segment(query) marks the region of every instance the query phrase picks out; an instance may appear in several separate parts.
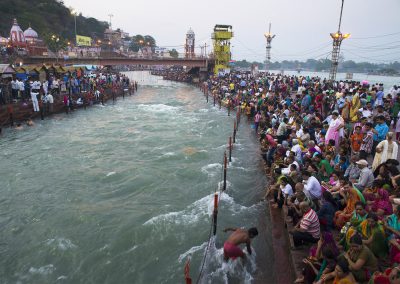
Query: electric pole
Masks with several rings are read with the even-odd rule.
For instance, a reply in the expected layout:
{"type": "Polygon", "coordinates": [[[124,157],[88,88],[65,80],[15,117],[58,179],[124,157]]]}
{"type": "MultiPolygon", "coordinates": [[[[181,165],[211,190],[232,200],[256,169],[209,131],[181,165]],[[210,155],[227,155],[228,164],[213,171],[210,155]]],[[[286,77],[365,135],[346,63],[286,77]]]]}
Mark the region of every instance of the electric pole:
{"type": "Polygon", "coordinates": [[[110,19],[109,23],[110,25],[110,30],[112,30],[112,17],[115,15],[111,14],[108,14],[108,15],[110,19]]]}

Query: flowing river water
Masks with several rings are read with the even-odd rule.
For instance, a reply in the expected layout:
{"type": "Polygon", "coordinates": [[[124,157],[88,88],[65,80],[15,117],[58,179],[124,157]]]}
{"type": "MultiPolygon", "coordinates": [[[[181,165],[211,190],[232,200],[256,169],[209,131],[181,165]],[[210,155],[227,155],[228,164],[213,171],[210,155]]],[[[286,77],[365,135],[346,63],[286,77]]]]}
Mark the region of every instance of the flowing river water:
{"type": "MultiPolygon", "coordinates": [[[[36,121],[35,126],[18,131],[11,129],[5,130],[0,142],[0,175],[1,179],[0,218],[1,233],[0,248],[0,283],[184,283],[183,273],[186,257],[192,255],[190,272],[195,284],[207,243],[213,206],[213,191],[221,185],[223,156],[229,137],[232,133],[234,116],[227,116],[227,112],[207,104],[202,92],[190,85],[164,81],[145,72],[128,72],[128,76],[137,80],[141,89],[131,97],[119,98],[114,105],[110,100],[104,107],[97,105],[87,110],[76,111],[71,115],[60,114],[45,121],[36,121]]],[[[260,202],[266,181],[261,168],[259,148],[255,135],[246,120],[242,119],[227,176],[228,184],[227,191],[222,196],[219,208],[217,236],[207,255],[202,283],[273,283],[270,229],[265,203],[260,202]],[[260,235],[253,242],[254,254],[244,266],[238,261],[226,263],[222,261],[222,245],[227,236],[221,229],[228,227],[259,226],[260,235]]]]}

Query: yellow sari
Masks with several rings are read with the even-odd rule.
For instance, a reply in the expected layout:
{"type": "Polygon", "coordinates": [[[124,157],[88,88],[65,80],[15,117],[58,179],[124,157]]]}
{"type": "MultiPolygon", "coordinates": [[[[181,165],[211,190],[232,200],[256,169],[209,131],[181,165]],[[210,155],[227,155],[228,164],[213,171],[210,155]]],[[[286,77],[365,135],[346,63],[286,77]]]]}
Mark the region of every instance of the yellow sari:
{"type": "Polygon", "coordinates": [[[357,93],[353,96],[352,103],[350,110],[350,121],[353,122],[357,122],[358,120],[357,114],[359,109],[360,109],[361,105],[360,99],[359,98],[359,94],[357,93]]]}

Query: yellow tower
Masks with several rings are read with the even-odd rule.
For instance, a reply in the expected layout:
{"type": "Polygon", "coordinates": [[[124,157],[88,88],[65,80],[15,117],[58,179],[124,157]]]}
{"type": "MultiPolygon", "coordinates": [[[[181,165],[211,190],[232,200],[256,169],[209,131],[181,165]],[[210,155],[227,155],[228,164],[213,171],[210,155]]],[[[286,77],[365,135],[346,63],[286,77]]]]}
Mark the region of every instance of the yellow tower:
{"type": "Polygon", "coordinates": [[[230,43],[230,39],[233,37],[232,26],[228,25],[216,25],[214,28],[214,32],[212,35],[214,51],[215,63],[214,74],[217,75],[221,72],[225,72],[229,67],[229,63],[231,59],[230,43]]]}

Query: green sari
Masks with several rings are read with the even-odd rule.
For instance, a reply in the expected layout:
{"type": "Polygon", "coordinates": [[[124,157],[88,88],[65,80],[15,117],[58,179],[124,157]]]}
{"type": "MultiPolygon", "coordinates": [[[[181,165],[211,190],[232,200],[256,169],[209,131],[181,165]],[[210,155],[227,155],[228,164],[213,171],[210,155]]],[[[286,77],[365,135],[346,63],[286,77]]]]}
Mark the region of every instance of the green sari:
{"type": "Polygon", "coordinates": [[[389,250],[385,232],[383,227],[381,223],[379,221],[372,229],[367,220],[365,220],[359,225],[360,233],[362,234],[363,238],[368,239],[369,239],[372,235],[373,239],[371,243],[367,245],[377,258],[382,258],[387,256],[389,250]]]}
{"type": "Polygon", "coordinates": [[[372,235],[373,239],[372,242],[366,246],[370,249],[377,258],[383,258],[387,256],[389,251],[388,245],[385,232],[383,227],[381,223],[377,223],[373,228],[369,225],[367,220],[365,220],[360,222],[358,226],[350,227],[346,234],[344,246],[345,250],[349,249],[350,238],[357,232],[361,234],[364,239],[369,239],[372,235]]]}

